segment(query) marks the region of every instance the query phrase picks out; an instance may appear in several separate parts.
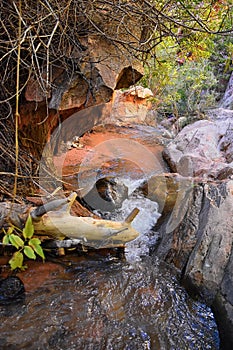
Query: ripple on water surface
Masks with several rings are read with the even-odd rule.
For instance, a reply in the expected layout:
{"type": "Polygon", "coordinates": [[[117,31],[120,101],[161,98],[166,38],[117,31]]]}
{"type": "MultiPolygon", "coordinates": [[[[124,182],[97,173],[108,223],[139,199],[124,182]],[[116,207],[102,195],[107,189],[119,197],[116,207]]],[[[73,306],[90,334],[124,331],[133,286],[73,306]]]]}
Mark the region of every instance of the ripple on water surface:
{"type": "Polygon", "coordinates": [[[112,349],[116,350],[167,349],[200,349],[211,350],[218,349],[218,333],[212,312],[208,307],[190,298],[167,268],[147,258],[142,261],[131,264],[121,261],[105,261],[107,259],[83,260],[75,264],[64,273],[55,276],[36,291],[27,295],[24,304],[0,306],[1,328],[1,349],[56,349],[69,350],[76,349],[99,350],[112,349]]]}

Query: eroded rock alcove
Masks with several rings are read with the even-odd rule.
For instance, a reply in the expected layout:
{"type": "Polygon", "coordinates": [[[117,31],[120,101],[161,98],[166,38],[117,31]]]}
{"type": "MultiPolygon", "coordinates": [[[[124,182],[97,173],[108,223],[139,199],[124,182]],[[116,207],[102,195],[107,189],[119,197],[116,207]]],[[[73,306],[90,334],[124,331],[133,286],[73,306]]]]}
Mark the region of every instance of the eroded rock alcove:
{"type": "MultiPolygon", "coordinates": [[[[22,103],[20,113],[20,122],[21,138],[25,146],[29,148],[31,153],[38,158],[40,158],[44,145],[48,141],[53,130],[61,123],[70,116],[79,111],[90,107],[99,106],[94,109],[90,110],[86,113],[77,115],[77,135],[81,135],[95,125],[105,120],[110,118],[110,112],[112,108],[112,98],[114,90],[128,87],[135,84],[143,75],[143,68],[139,61],[133,58],[127,57],[126,53],[113,45],[112,43],[95,36],[89,36],[85,41],[85,60],[80,66],[80,52],[74,52],[72,58],[74,63],[77,59],[77,67],[70,72],[64,67],[51,66],[50,72],[50,78],[48,91],[45,91],[43,86],[39,80],[32,76],[28,82],[25,91],[25,101],[22,103]],[[38,146],[35,148],[35,142],[38,146]]],[[[45,71],[42,75],[41,79],[46,79],[46,66],[45,71]]]]}

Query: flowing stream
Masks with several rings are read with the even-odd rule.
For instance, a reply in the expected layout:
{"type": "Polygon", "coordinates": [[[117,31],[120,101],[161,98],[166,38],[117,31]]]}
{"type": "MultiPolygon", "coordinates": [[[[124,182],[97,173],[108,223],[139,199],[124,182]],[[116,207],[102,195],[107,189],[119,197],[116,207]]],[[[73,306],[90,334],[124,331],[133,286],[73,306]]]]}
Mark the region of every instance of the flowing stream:
{"type": "Polygon", "coordinates": [[[74,349],[97,350],[113,349],[117,350],[166,349],[206,349],[218,349],[218,333],[212,312],[207,306],[191,299],[179,284],[174,274],[166,267],[148,257],[139,262],[132,263],[95,255],[85,259],[78,259],[72,258],[72,266],[66,268],[65,272],[55,274],[41,287],[32,293],[27,293],[24,303],[0,307],[1,324],[0,349],[53,349],[70,350],[74,349]]]}
{"type": "MultiPolygon", "coordinates": [[[[35,290],[27,291],[24,300],[14,304],[0,305],[0,349],[16,350],[46,350],[50,349],[71,350],[174,350],[219,349],[219,340],[217,328],[211,309],[199,301],[192,299],[180,284],[175,272],[165,265],[157,261],[156,257],[150,257],[150,247],[156,242],[157,236],[153,228],[159,216],[157,203],[150,200],[135,190],[144,179],[132,179],[126,174],[121,175],[121,180],[128,188],[128,195],[116,210],[109,212],[101,212],[102,216],[117,220],[124,219],[135,206],[140,209],[140,213],[133,223],[135,227],[141,234],[139,238],[126,245],[125,259],[109,252],[96,251],[82,254],[73,253],[60,258],[62,268],[53,272],[35,290]]],[[[37,277],[35,272],[35,282],[37,277]]]]}

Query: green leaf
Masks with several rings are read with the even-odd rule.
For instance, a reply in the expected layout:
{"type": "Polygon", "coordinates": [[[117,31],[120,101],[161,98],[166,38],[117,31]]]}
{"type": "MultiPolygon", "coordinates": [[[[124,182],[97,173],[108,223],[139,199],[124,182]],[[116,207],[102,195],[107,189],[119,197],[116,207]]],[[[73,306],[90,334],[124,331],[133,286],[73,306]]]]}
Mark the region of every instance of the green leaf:
{"type": "Polygon", "coordinates": [[[39,245],[38,245],[34,247],[35,252],[44,260],[45,260],[45,258],[43,250],[41,246],[39,245]]]}
{"type": "Polygon", "coordinates": [[[39,238],[32,238],[29,242],[29,244],[40,257],[44,260],[45,258],[43,250],[41,246],[41,242],[39,238]]]}
{"type": "Polygon", "coordinates": [[[17,248],[18,249],[19,247],[23,247],[24,245],[24,241],[18,236],[14,234],[10,234],[12,235],[9,235],[9,240],[13,246],[17,248]]]}
{"type": "Polygon", "coordinates": [[[33,225],[31,216],[29,215],[25,224],[25,227],[23,229],[23,235],[25,239],[29,239],[33,236],[34,232],[34,227],[33,225]]]}
{"type": "Polygon", "coordinates": [[[9,260],[9,264],[10,264],[12,270],[15,270],[17,268],[21,269],[23,264],[23,255],[20,251],[14,253],[12,258],[9,260]]]}
{"type": "Polygon", "coordinates": [[[35,247],[35,251],[44,261],[45,259],[45,258],[43,250],[41,246],[39,245],[35,247]]]}
{"type": "Polygon", "coordinates": [[[40,245],[41,243],[40,239],[39,238],[35,238],[35,237],[31,239],[30,239],[28,243],[30,246],[34,247],[36,245],[40,245]]]}
{"type": "Polygon", "coordinates": [[[24,250],[24,253],[28,258],[33,259],[35,260],[36,258],[36,256],[33,250],[30,246],[25,246],[23,252],[24,250]]]}
{"type": "Polygon", "coordinates": [[[6,245],[8,245],[10,243],[9,240],[9,236],[7,235],[6,234],[3,238],[3,239],[2,243],[6,245]]]}

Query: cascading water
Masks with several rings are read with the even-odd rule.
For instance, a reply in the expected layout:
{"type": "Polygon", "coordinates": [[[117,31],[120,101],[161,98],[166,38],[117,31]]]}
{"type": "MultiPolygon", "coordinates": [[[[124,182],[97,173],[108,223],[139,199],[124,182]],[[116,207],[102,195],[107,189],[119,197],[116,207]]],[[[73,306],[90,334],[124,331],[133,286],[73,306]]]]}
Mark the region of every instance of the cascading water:
{"type": "Polygon", "coordinates": [[[233,114],[233,72],[230,77],[229,81],[224,94],[222,98],[219,103],[218,107],[207,111],[206,112],[210,120],[216,121],[217,120],[222,120],[227,122],[225,123],[229,123],[230,120],[232,120],[233,114]]]}
{"type": "Polygon", "coordinates": [[[139,209],[139,213],[135,219],[133,220],[132,225],[141,235],[135,240],[126,244],[125,253],[127,261],[132,262],[136,261],[140,261],[142,256],[148,256],[150,247],[156,243],[157,237],[155,232],[153,232],[153,227],[156,223],[160,215],[158,211],[158,204],[150,199],[146,198],[141,194],[137,192],[137,188],[139,188],[147,179],[134,180],[129,178],[118,178],[118,181],[122,183],[123,185],[128,187],[128,197],[123,202],[120,208],[118,208],[114,211],[110,212],[104,212],[99,210],[95,212],[100,214],[104,217],[116,221],[123,221],[132,211],[135,207],[139,209]]]}
{"type": "Polygon", "coordinates": [[[233,75],[232,73],[228,83],[226,90],[222,99],[219,107],[224,109],[228,109],[232,110],[233,108],[233,75]]]}

